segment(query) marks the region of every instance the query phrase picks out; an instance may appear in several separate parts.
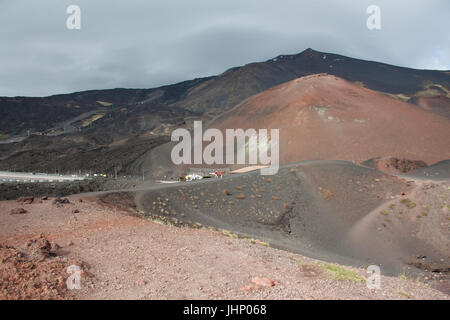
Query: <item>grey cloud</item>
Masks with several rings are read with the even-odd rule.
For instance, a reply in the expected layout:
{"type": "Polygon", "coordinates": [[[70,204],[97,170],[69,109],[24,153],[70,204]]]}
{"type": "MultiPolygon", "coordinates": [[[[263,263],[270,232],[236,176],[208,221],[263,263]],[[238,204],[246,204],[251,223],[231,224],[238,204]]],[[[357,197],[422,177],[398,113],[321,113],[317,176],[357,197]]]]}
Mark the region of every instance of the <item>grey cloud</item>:
{"type": "Polygon", "coordinates": [[[43,0],[39,1],[19,0],[0,2],[0,96],[28,95],[39,96],[83,90],[121,87],[148,88],[207,75],[219,74],[231,67],[257,61],[263,61],[278,55],[297,53],[309,47],[319,50],[415,68],[450,69],[450,22],[448,18],[450,3],[446,0],[400,0],[396,1],[382,0],[320,0],[316,1],[290,0],[154,0],[150,1],[138,0],[43,0]],[[370,32],[365,25],[367,17],[365,10],[370,3],[380,5],[382,15],[382,30],[370,32]],[[66,9],[71,3],[81,6],[82,30],[70,31],[65,28],[66,9]]]}

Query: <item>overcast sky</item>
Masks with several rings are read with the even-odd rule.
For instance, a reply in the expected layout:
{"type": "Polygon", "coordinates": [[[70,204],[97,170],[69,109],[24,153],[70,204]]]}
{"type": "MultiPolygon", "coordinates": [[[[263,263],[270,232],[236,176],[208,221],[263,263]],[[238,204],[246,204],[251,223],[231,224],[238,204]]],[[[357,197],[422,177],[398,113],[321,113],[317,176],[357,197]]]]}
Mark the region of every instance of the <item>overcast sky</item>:
{"type": "Polygon", "coordinates": [[[309,47],[317,50],[415,68],[450,70],[450,0],[307,0],[49,0],[0,0],[0,96],[41,96],[85,90],[122,87],[129,88],[149,88],[204,76],[219,74],[231,67],[269,59],[281,54],[296,54],[309,47]],[[66,28],[67,6],[75,4],[81,8],[81,30],[70,30],[66,28]],[[371,3],[381,7],[381,30],[368,30],[366,9],[371,3]]]}

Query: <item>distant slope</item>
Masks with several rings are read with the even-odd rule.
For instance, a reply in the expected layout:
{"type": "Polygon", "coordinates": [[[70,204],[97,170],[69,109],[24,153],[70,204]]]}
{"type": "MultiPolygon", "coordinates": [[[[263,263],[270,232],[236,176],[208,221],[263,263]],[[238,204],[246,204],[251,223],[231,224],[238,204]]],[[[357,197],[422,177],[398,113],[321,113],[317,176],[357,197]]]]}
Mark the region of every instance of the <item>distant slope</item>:
{"type": "Polygon", "coordinates": [[[210,126],[221,129],[229,128],[280,129],[280,162],[286,163],[304,160],[323,159],[348,160],[359,162],[375,157],[390,156],[401,158],[423,160],[430,164],[450,158],[450,120],[425,111],[411,105],[331,75],[319,74],[296,79],[265,91],[248,99],[216,119],[210,126]]]}
{"type": "Polygon", "coordinates": [[[28,130],[35,131],[44,131],[55,126],[59,122],[66,121],[87,112],[93,111],[100,107],[114,108],[132,106],[136,104],[145,106],[150,102],[157,102],[165,106],[173,106],[197,112],[217,114],[232,107],[253,95],[280,84],[303,76],[320,73],[329,73],[353,82],[357,82],[362,86],[391,94],[395,97],[416,104],[422,108],[446,116],[450,116],[450,72],[421,70],[398,67],[382,63],[356,59],[334,54],[320,52],[310,49],[295,55],[282,55],[264,62],[252,63],[239,67],[232,68],[220,75],[187,81],[152,89],[128,89],[94,90],[40,98],[22,97],[0,97],[0,135],[24,133],[28,130]]]}
{"type": "MultiPolygon", "coordinates": [[[[140,113],[146,113],[146,106],[152,106],[156,101],[164,109],[168,103],[172,103],[181,99],[186,95],[189,89],[209,79],[205,78],[203,79],[197,79],[159,88],[151,89],[125,89],[95,90],[43,97],[0,97],[0,134],[10,135],[11,134],[24,134],[29,130],[32,132],[43,132],[51,128],[58,127],[61,123],[74,118],[88,112],[94,111],[98,109],[119,110],[124,107],[132,110],[136,106],[140,106],[140,113]]],[[[155,108],[150,111],[154,114],[155,108]]]]}
{"type": "MultiPolygon", "coordinates": [[[[334,54],[319,52],[311,49],[307,49],[301,53],[294,55],[282,55],[268,61],[248,64],[244,66],[230,69],[222,74],[203,83],[192,89],[185,99],[174,104],[186,107],[190,109],[204,111],[214,109],[228,109],[255,94],[274,86],[293,79],[311,74],[324,73],[332,74],[353,82],[358,82],[362,85],[374,90],[395,94],[403,94],[405,99],[409,100],[416,93],[434,84],[450,89],[450,76],[448,72],[410,69],[381,63],[356,59],[334,54]]],[[[450,110],[450,104],[446,101],[445,108],[450,110]]]]}

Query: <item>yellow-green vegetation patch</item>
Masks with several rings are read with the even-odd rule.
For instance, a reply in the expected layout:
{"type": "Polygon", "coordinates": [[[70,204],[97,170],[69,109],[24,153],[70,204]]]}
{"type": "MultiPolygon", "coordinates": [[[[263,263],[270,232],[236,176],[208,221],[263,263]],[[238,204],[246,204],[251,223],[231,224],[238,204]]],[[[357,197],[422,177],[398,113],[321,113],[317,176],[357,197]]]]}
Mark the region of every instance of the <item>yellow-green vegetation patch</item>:
{"type": "Polygon", "coordinates": [[[297,261],[297,265],[300,266],[302,266],[308,264],[300,259],[292,258],[296,263],[297,261]]]}
{"type": "Polygon", "coordinates": [[[238,239],[238,236],[235,234],[227,230],[223,229],[219,229],[219,230],[223,235],[236,239],[238,239]]]}
{"type": "Polygon", "coordinates": [[[328,277],[334,280],[345,281],[349,281],[357,283],[366,281],[367,280],[356,272],[345,268],[335,264],[324,264],[322,263],[318,265],[327,271],[327,273],[328,277]]]}
{"type": "Polygon", "coordinates": [[[388,214],[389,213],[385,210],[381,210],[383,211],[380,211],[380,214],[384,216],[387,216],[388,214]]]}
{"type": "Polygon", "coordinates": [[[101,104],[101,105],[106,107],[114,105],[113,104],[108,102],[102,101],[95,101],[100,104],[101,104]]]}
{"type": "Polygon", "coordinates": [[[83,127],[87,127],[88,126],[92,123],[103,117],[104,117],[105,114],[96,114],[88,118],[82,120],[81,126],[83,127]]]}
{"type": "Polygon", "coordinates": [[[407,198],[403,199],[399,202],[411,209],[412,208],[416,207],[416,204],[409,199],[410,198],[407,198]]]}
{"type": "Polygon", "coordinates": [[[412,298],[411,295],[410,295],[406,292],[402,290],[400,290],[397,292],[400,296],[401,295],[407,298],[407,299],[411,299],[412,298]]]}
{"type": "Polygon", "coordinates": [[[251,242],[249,243],[262,245],[268,247],[270,246],[269,243],[262,241],[258,239],[253,239],[254,238],[250,239],[246,239],[250,241],[251,242]]]}

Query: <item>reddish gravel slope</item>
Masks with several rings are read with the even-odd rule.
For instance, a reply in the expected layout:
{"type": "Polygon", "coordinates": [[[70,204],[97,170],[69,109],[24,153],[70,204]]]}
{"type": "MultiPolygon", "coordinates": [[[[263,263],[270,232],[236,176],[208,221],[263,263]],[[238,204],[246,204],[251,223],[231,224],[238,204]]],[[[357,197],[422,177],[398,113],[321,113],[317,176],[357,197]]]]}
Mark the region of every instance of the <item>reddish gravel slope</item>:
{"type": "Polygon", "coordinates": [[[269,128],[280,128],[280,162],[286,163],[304,160],[321,159],[346,160],[359,162],[376,157],[391,156],[401,158],[422,160],[430,164],[450,158],[450,120],[423,110],[417,107],[328,74],[318,74],[300,78],[280,85],[249,98],[213,122],[210,126],[221,129],[230,128],[269,128]]]}
{"type": "Polygon", "coordinates": [[[123,212],[104,205],[96,199],[83,198],[83,202],[78,201],[79,197],[71,197],[68,204],[53,205],[51,201],[36,201],[30,204],[21,204],[28,212],[11,216],[10,211],[19,205],[14,201],[0,202],[0,244],[13,246],[17,249],[0,247],[0,256],[10,260],[0,265],[2,299],[31,298],[122,299],[328,299],[449,299],[449,296],[426,285],[403,278],[381,276],[381,290],[369,290],[364,282],[360,282],[360,276],[366,276],[365,270],[348,267],[337,267],[337,271],[350,270],[350,280],[339,280],[335,273],[328,271],[329,265],[303,256],[275,249],[247,240],[228,237],[215,231],[165,226],[127,215],[123,212]],[[56,255],[37,260],[25,254],[29,251],[28,243],[41,233],[56,248],[56,255]],[[64,267],[69,264],[77,264],[82,267],[81,290],[64,291],[64,267]],[[14,268],[21,271],[22,278],[13,277],[14,268]],[[33,266],[34,274],[25,272],[27,266],[33,266]],[[19,286],[24,290],[11,290],[11,286],[19,286]],[[24,252],[24,256],[18,255],[17,251],[24,252]]]}

